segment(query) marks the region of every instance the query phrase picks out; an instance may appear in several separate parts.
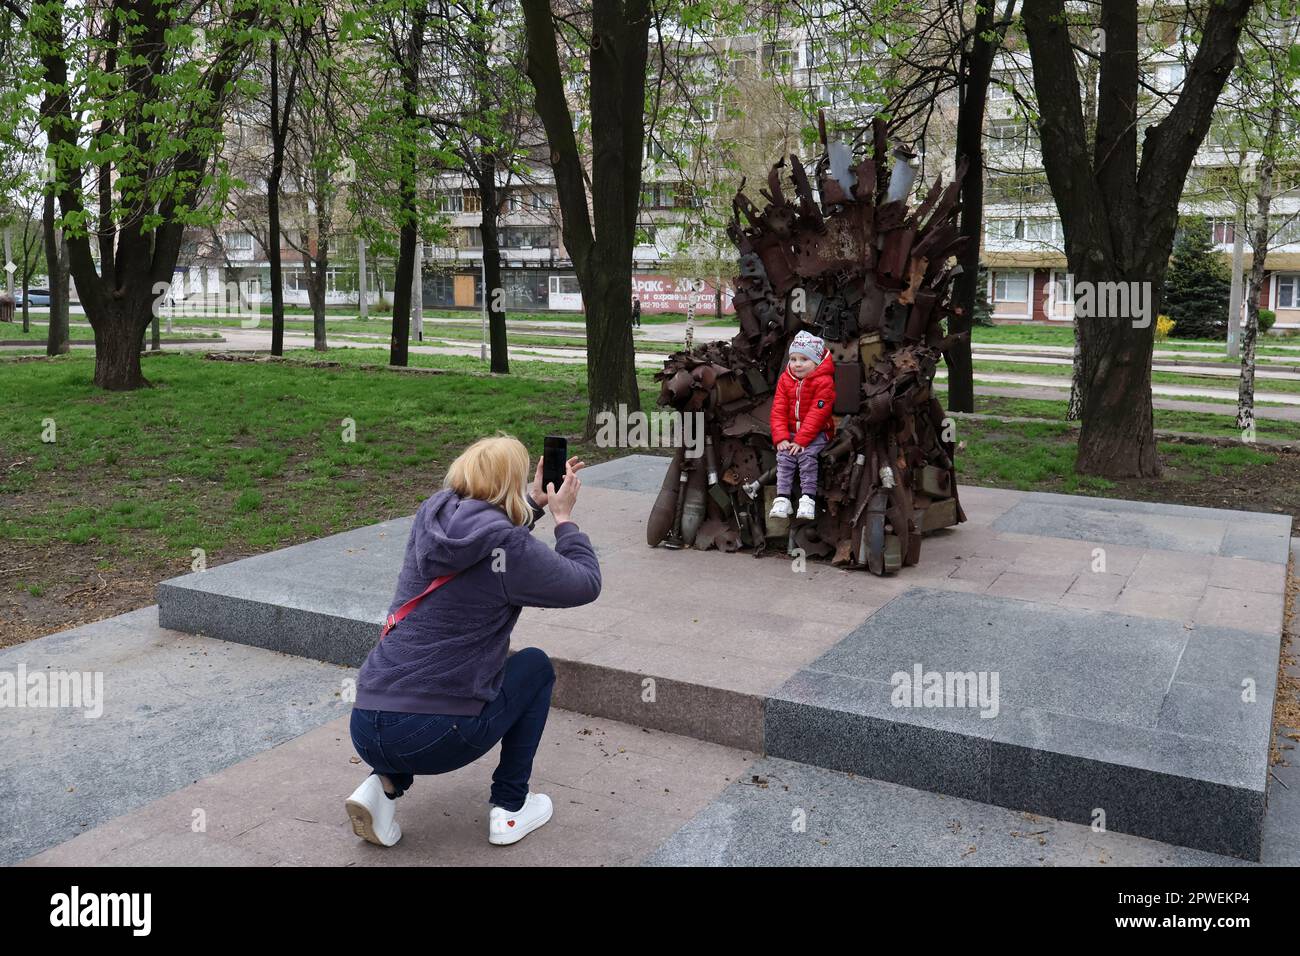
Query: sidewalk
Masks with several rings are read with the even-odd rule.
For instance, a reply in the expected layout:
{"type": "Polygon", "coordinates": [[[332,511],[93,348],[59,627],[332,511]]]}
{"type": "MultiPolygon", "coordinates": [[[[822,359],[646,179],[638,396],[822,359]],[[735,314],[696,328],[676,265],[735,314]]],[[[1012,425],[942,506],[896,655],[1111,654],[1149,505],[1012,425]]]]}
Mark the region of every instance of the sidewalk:
{"type": "Polygon", "coordinates": [[[638,864],[750,768],[754,754],[553,709],[536,759],[533,789],[549,794],[555,806],[553,821],[512,848],[487,843],[487,801],[496,751],[464,769],[447,775],[420,778],[398,805],[403,838],[395,848],[379,848],[356,838],[348,823],[343,801],[368,772],[353,751],[344,717],[180,790],[33,858],[29,865],[114,866],[237,865],[533,865],[599,866],[638,864]],[[202,818],[207,830],[195,833],[194,820],[202,818]]]}

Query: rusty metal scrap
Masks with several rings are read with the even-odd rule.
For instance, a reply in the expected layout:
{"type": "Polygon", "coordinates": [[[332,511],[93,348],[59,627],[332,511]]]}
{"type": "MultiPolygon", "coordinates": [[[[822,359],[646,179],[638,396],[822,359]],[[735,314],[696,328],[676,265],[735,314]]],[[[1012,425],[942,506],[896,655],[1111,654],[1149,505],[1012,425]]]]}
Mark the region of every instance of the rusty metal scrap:
{"type": "Polygon", "coordinates": [[[659,404],[704,417],[705,449],[693,458],[678,448],[647,523],[648,544],[704,549],[801,552],[881,575],[918,562],[923,534],[965,521],[957,493],[953,443],[945,431],[943,406],[933,397],[934,372],[953,339],[945,335],[944,320],[955,313],[948,292],[961,267],[948,264],[963,244],[956,223],[962,166],[949,186],[938,180],[915,210],[906,203],[914,175],[907,150],[895,148],[892,170],[887,167],[887,129],[878,121],[873,130],[873,155],[857,160],[846,145],[821,139],[825,150],[814,166],[816,193],[802,162],[794,155],[772,166],[761,210],[739,189],[727,233],[739,251],[739,274],[734,283],[739,332],[728,342],[706,343],[672,355],[655,378],[661,383],[659,404]],[[817,517],[811,521],[768,517],[774,493],[776,455],[770,435],[769,412],[790,339],[803,328],[823,338],[835,363],[835,440],[822,452],[817,517]]]}

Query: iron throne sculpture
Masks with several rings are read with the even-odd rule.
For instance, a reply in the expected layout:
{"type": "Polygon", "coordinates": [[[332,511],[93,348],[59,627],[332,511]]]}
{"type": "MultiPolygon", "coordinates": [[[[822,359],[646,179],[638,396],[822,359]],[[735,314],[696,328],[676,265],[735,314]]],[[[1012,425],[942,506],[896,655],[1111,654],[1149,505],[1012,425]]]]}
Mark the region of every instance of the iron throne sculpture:
{"type": "Polygon", "coordinates": [[[956,225],[963,161],[952,184],[937,180],[917,209],[907,204],[915,177],[913,154],[899,146],[892,151],[892,171],[887,164],[888,138],[884,122],[873,123],[873,154],[856,162],[850,146],[828,141],[821,122],[822,155],[814,166],[820,205],[797,155],[772,167],[761,212],[745,195],[742,180],[727,233],[741,253],[734,302],[741,330],[728,342],[715,342],[671,355],[655,378],[662,383],[658,404],[704,417],[704,453],[693,458],[678,448],[647,522],[647,544],[675,547],[793,551],[882,575],[919,562],[922,534],[965,521],[955,482],[954,445],[941,403],[933,396],[933,375],[949,344],[943,320],[957,313],[948,296],[960,266],[948,263],[964,244],[956,225]],[[790,340],[802,328],[823,338],[835,364],[835,438],[821,454],[817,517],[811,521],[770,518],[776,458],[768,416],[790,340]],[[786,199],[786,172],[795,198],[786,199]]]}

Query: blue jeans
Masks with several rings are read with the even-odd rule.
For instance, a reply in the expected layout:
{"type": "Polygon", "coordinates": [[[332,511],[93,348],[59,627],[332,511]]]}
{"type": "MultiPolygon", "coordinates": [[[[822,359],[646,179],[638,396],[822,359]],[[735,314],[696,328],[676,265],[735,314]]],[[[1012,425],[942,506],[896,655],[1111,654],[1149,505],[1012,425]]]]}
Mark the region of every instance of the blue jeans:
{"type": "Polygon", "coordinates": [[[500,694],[477,717],[414,714],[353,708],[351,719],[351,739],[358,754],[374,771],[390,779],[398,797],[413,784],[414,774],[439,774],[456,770],[475,761],[499,742],[503,745],[491,788],[491,802],[513,813],[522,808],[528,793],[533,760],[546,723],[555,674],[548,656],[539,648],[525,648],[507,658],[500,694]]]}

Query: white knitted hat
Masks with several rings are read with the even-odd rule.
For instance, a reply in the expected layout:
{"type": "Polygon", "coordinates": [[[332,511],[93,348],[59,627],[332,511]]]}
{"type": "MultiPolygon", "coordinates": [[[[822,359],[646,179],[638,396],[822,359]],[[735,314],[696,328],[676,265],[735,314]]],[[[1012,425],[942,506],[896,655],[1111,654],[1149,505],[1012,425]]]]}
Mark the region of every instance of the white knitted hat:
{"type": "Polygon", "coordinates": [[[801,330],[794,337],[789,348],[790,355],[801,354],[818,363],[822,361],[826,351],[824,340],[805,330],[801,330]]]}

